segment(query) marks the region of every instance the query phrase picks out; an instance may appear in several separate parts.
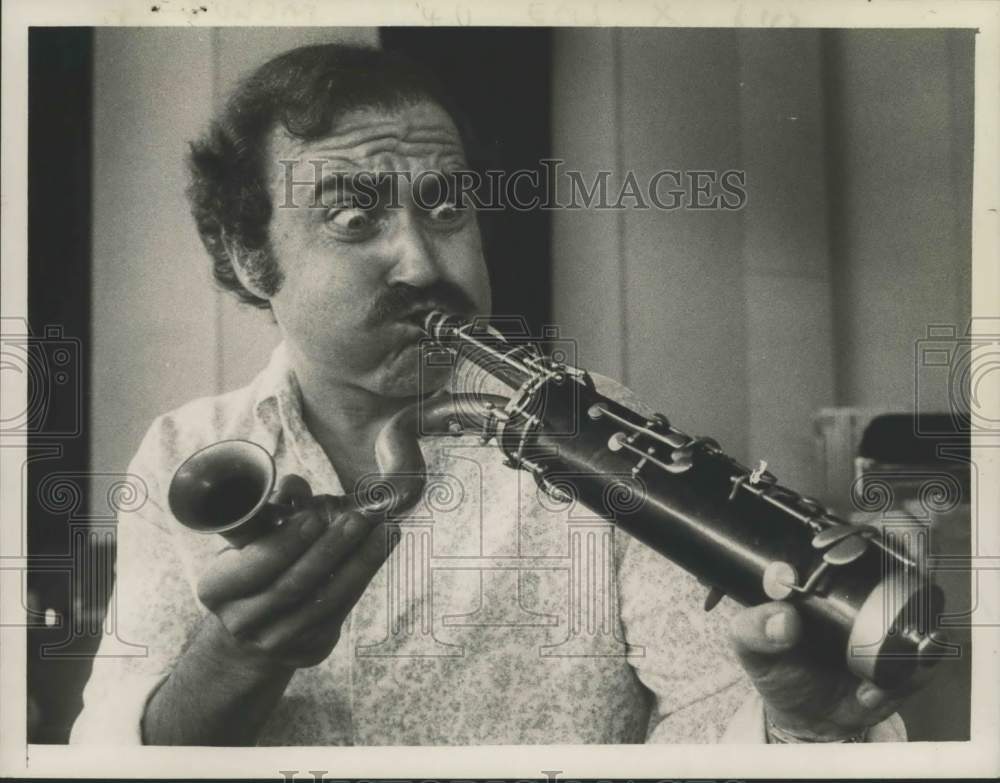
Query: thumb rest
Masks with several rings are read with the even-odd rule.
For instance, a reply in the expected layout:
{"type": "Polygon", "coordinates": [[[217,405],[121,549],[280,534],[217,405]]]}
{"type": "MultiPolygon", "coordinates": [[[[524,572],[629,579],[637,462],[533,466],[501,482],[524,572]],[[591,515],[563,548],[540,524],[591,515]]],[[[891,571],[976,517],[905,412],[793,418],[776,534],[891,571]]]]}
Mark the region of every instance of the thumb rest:
{"type": "MultiPolygon", "coordinates": [[[[422,323],[432,345],[472,364],[511,389],[511,396],[439,392],[397,412],[375,441],[379,474],[368,478],[343,504],[377,520],[402,515],[420,500],[427,476],[418,438],[478,433],[481,443],[496,442],[509,467],[529,471],[541,489],[556,500],[583,504],[695,576],[709,588],[704,608],[709,611],[726,595],[744,606],[785,599],[800,607],[805,627],[803,644],[816,659],[890,689],[927,678],[937,660],[955,653],[932,624],[945,605],[942,592],[908,554],[886,543],[877,527],[847,524],[817,502],[780,485],[763,462],[753,471],[725,454],[714,439],[685,435],[660,414],[646,417],[598,393],[588,372],[545,356],[532,343],[512,343],[495,331],[435,310],[422,323]]],[[[167,495],[172,512],[181,524],[199,532],[220,534],[241,547],[296,509],[270,501],[277,477],[272,457],[261,447],[247,441],[222,441],[193,454],[176,472],[167,495]]]]}

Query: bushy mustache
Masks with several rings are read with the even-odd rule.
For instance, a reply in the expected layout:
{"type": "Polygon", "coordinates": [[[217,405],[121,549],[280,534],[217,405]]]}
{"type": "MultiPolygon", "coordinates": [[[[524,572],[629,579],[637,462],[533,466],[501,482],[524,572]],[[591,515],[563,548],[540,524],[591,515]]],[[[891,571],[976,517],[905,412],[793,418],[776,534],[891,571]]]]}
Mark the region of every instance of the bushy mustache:
{"type": "Polygon", "coordinates": [[[436,309],[458,314],[471,315],[477,310],[476,305],[463,289],[450,282],[440,281],[425,287],[417,287],[402,283],[397,283],[387,288],[378,295],[371,308],[368,318],[368,327],[374,327],[411,318],[414,314],[436,309]]]}

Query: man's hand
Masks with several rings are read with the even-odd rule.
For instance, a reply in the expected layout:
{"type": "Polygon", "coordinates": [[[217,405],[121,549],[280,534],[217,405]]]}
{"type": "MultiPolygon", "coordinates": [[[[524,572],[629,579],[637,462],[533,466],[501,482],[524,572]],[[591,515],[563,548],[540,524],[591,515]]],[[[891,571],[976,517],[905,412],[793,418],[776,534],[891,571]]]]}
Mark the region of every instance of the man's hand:
{"type": "Polygon", "coordinates": [[[737,655],[763,699],[769,718],[774,725],[805,741],[834,741],[856,735],[889,717],[909,694],[888,692],[851,674],[846,670],[834,673],[827,667],[812,662],[797,646],[802,634],[801,618],[794,607],[784,602],[773,602],[740,610],[731,625],[730,636],[737,655]]]}
{"type": "Polygon", "coordinates": [[[277,501],[302,507],[274,530],[240,549],[227,549],[220,553],[200,580],[198,590],[200,599],[237,643],[229,647],[251,664],[276,665],[292,669],[318,664],[328,656],[338,640],[343,621],[389,554],[386,526],[374,522],[355,511],[345,511],[343,499],[330,496],[311,497],[308,483],[298,476],[286,476],[280,484],[277,501]]]}
{"type": "Polygon", "coordinates": [[[335,646],[344,620],[388,555],[386,527],[345,508],[343,499],[328,496],[312,497],[307,481],[292,475],[282,480],[276,500],[301,508],[271,532],[241,548],[221,551],[198,583],[199,599],[212,611],[166,679],[150,697],[140,727],[144,743],[167,745],[252,745],[297,668],[314,665],[325,659],[335,646]]]}

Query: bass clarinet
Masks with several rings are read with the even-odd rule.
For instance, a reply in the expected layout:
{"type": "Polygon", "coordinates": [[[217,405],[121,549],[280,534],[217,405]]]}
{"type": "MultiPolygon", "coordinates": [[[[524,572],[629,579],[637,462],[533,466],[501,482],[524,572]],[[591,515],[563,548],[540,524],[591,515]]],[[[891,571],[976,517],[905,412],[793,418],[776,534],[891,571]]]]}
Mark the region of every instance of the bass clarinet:
{"type": "MultiPolygon", "coordinates": [[[[427,471],[418,443],[420,437],[477,433],[483,443],[496,443],[509,467],[529,472],[543,491],[561,502],[579,502],[695,576],[709,589],[704,607],[709,611],[726,595],[744,606],[785,599],[799,607],[805,625],[804,644],[817,659],[890,689],[927,678],[937,661],[954,653],[933,622],[945,606],[942,592],[912,556],[887,542],[875,526],[849,524],[815,501],[779,484],[763,463],[754,470],[725,454],[714,439],[686,435],[661,414],[644,415],[600,394],[588,372],[547,356],[533,343],[509,340],[484,323],[433,310],[421,322],[431,346],[471,364],[509,389],[509,395],[437,392],[400,411],[385,425],[375,444],[379,474],[343,502],[375,519],[401,515],[421,498],[427,471]]],[[[194,454],[176,471],[167,496],[174,516],[185,526],[203,533],[220,533],[239,547],[289,511],[268,501],[276,480],[274,462],[263,448],[246,441],[222,441],[194,454]]]]}
{"type": "Polygon", "coordinates": [[[511,467],[528,471],[543,490],[557,499],[582,503],[698,578],[709,590],[704,607],[709,611],[725,595],[746,606],[786,599],[800,607],[806,626],[805,641],[817,656],[889,689],[926,676],[949,649],[943,634],[932,626],[944,607],[943,592],[908,554],[888,544],[875,526],[849,524],[815,501],[779,484],[763,463],[753,470],[724,453],[715,439],[685,435],[663,415],[644,416],[598,393],[588,372],[548,358],[532,345],[506,340],[500,333],[439,311],[428,314],[423,326],[433,343],[472,363],[514,390],[502,408],[491,405],[482,429],[482,440],[496,442],[511,467]]]}

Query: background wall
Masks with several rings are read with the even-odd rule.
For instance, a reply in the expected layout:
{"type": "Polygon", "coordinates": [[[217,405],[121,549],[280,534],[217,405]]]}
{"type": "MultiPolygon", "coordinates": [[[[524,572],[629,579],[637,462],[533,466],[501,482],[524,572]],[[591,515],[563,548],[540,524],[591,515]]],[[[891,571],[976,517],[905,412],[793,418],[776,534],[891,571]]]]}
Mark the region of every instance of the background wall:
{"type": "MultiPolygon", "coordinates": [[[[551,28],[500,27],[382,27],[379,37],[383,49],[400,52],[431,69],[460,108],[475,134],[474,149],[465,151],[480,169],[507,171],[539,170],[541,160],[549,158],[552,136],[550,124],[552,32],[551,28]]],[[[526,320],[528,330],[537,335],[551,320],[550,242],[552,213],[546,210],[508,210],[482,210],[479,220],[487,263],[490,268],[494,315],[516,315],[526,320]]]]}
{"type": "MultiPolygon", "coordinates": [[[[947,384],[924,386],[915,400],[916,344],[934,324],[954,325],[963,335],[971,309],[971,234],[973,30],[557,30],[554,37],[553,155],[592,178],[601,168],[613,172],[611,193],[630,171],[642,186],[659,170],[744,170],[749,201],[741,211],[636,209],[553,212],[553,315],[565,335],[577,338],[581,364],[619,378],[687,432],[717,437],[728,452],[750,465],[762,458],[784,483],[848,513],[858,434],[872,411],[950,411],[947,384]]],[[[902,710],[911,739],[967,739],[970,658],[947,661],[932,685],[902,710]]],[[[935,520],[934,554],[969,552],[968,505],[949,521],[935,520]]],[[[953,612],[972,607],[964,584],[948,583],[953,612]]],[[[968,631],[953,629],[955,643],[968,645],[968,631]]]]}
{"type": "MultiPolygon", "coordinates": [[[[969,31],[897,31],[558,29],[554,39],[553,154],[582,171],[634,172],[643,184],[658,170],[746,170],[748,203],[742,210],[558,210],[553,216],[553,312],[564,333],[578,337],[582,362],[623,380],[689,432],[713,435],[745,462],[763,457],[788,485],[823,495],[823,473],[815,458],[812,417],[826,406],[866,406],[908,411],[914,407],[914,344],[931,324],[967,324],[970,314],[973,33],[969,31]]],[[[948,409],[945,387],[920,402],[929,409],[948,409]]]]}

